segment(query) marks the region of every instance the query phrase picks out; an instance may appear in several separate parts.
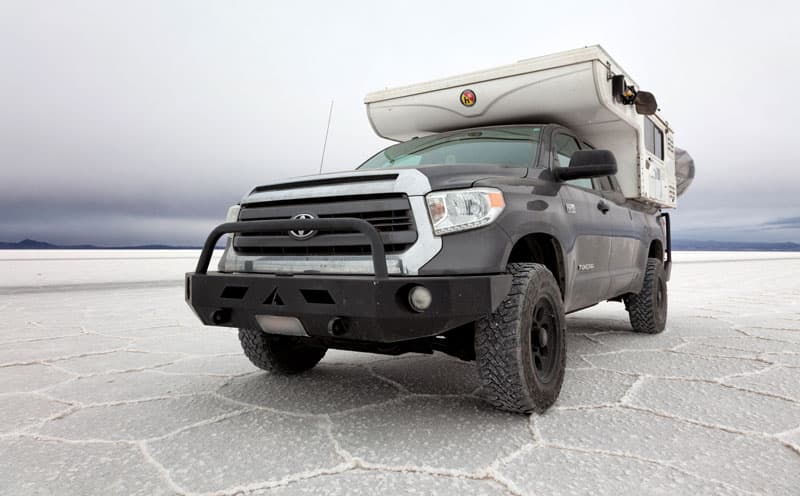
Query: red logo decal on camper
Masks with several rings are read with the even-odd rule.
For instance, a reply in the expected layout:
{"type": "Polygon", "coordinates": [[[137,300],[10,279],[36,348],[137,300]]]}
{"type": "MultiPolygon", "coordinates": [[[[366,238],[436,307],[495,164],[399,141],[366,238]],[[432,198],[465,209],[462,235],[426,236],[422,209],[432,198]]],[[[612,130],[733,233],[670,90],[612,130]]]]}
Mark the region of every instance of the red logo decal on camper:
{"type": "Polygon", "coordinates": [[[462,91],[460,95],[460,100],[462,104],[467,107],[471,107],[471,106],[475,105],[477,98],[475,92],[469,89],[465,89],[467,90],[462,91]]]}

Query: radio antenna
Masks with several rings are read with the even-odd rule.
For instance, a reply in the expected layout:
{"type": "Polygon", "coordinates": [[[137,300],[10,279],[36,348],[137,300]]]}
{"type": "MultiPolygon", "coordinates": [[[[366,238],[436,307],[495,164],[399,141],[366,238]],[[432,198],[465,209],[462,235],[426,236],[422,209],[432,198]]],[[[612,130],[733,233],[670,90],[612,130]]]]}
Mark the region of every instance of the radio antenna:
{"type": "Polygon", "coordinates": [[[329,133],[330,126],[334,101],[332,98],[330,106],[329,113],[326,130],[323,146],[321,159],[319,168],[319,172],[321,175],[323,166],[328,137],[329,133]]]}

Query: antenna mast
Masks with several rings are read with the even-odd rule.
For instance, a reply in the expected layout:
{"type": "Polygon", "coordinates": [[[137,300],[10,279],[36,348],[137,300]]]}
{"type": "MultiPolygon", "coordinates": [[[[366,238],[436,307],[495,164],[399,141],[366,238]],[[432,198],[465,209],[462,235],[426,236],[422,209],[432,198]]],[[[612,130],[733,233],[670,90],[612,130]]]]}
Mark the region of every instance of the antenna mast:
{"type": "Polygon", "coordinates": [[[329,113],[323,147],[322,154],[319,168],[319,172],[321,175],[323,166],[328,137],[330,126],[334,101],[332,98],[329,111],[329,113]]]}

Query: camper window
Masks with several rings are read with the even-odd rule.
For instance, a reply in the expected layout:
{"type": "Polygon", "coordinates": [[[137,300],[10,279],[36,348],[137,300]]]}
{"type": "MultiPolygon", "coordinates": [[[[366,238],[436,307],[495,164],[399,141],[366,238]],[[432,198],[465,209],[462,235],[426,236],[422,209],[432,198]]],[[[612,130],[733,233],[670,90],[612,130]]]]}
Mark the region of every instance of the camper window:
{"type": "Polygon", "coordinates": [[[647,150],[661,160],[663,160],[663,132],[654,124],[650,118],[645,118],[645,144],[647,150]]]}

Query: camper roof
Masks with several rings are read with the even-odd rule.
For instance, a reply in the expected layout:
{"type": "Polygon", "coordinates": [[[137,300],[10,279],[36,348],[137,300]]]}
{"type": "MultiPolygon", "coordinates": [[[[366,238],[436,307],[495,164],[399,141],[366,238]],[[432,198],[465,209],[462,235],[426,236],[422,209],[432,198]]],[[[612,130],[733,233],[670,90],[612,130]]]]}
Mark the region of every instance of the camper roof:
{"type": "Polygon", "coordinates": [[[626,73],[600,45],[594,45],[586,47],[521,60],[515,63],[484,70],[476,71],[430,81],[380,90],[369,93],[365,96],[364,103],[370,103],[450,88],[507,77],[584,62],[596,60],[611,68],[617,68],[614,72],[624,74],[628,82],[634,86],[638,87],[634,80],[626,73]]]}

